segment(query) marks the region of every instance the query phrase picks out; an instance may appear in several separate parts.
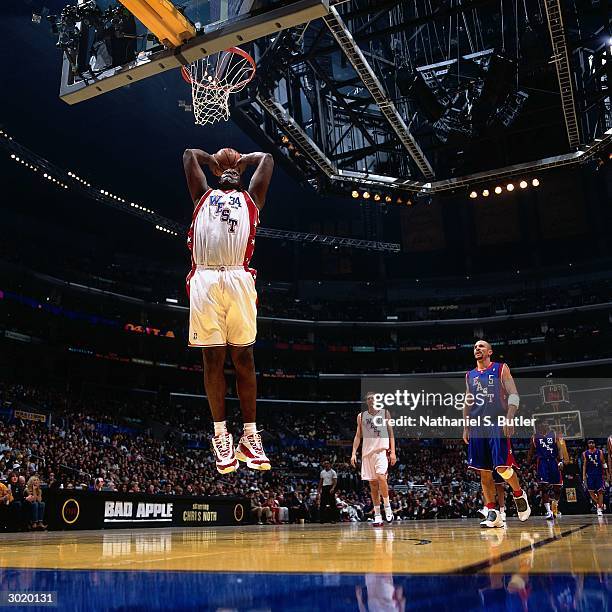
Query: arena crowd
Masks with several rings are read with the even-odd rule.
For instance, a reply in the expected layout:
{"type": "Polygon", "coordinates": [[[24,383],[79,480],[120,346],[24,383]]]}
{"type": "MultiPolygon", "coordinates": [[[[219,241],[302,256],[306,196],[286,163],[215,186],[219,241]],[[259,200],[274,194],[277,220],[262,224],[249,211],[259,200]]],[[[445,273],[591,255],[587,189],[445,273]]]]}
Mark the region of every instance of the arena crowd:
{"type": "MultiPolygon", "coordinates": [[[[194,428],[190,412],[174,412],[168,407],[148,405],[146,409],[158,420],[166,417],[167,428],[162,437],[149,426],[134,426],[134,420],[121,415],[112,401],[75,399],[65,393],[6,383],[0,385],[0,405],[6,418],[7,410],[16,407],[47,415],[45,423],[17,418],[0,420],[0,519],[2,528],[12,530],[44,530],[44,488],[53,488],[136,493],[179,495],[246,495],[250,499],[252,520],[263,523],[334,521],[364,521],[372,516],[373,510],[367,489],[363,487],[358,472],[349,465],[352,421],[335,412],[294,415],[285,412],[267,416],[263,424],[271,433],[266,436],[273,460],[273,471],[257,472],[245,469],[223,477],[217,474],[206,436],[196,433],[211,428],[206,421],[194,428]],[[321,515],[318,494],[319,472],[324,461],[330,461],[337,475],[336,507],[330,515],[321,515]]],[[[398,440],[398,464],[390,471],[391,503],[396,520],[478,517],[482,505],[477,474],[467,469],[465,447],[459,440],[398,440]]],[[[534,467],[525,465],[527,441],[517,441],[515,451],[535,514],[543,514],[541,489],[537,484],[534,467]]],[[[580,449],[570,447],[570,453],[576,458],[580,449]]],[[[513,503],[506,506],[512,513],[513,503]]]]}

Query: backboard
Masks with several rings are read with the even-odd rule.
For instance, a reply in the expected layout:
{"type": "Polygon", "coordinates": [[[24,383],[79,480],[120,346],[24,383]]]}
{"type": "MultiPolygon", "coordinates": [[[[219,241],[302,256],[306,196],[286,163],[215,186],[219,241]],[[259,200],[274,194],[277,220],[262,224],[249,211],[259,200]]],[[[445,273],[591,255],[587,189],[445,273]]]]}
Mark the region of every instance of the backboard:
{"type": "Polygon", "coordinates": [[[60,91],[60,98],[71,105],[108,92],[171,69],[178,69],[208,55],[290,28],[323,16],[328,13],[328,0],[190,0],[186,3],[173,5],[167,0],[122,0],[123,6],[104,8],[105,0],[80,0],[73,13],[66,36],[69,42],[76,42],[64,53],[60,91]],[[131,14],[159,17],[151,8],[152,2],[159,2],[170,8],[187,26],[181,34],[181,39],[162,45],[159,39],[131,14]],[[139,13],[135,5],[141,5],[146,12],[139,13]]]}
{"type": "Polygon", "coordinates": [[[584,439],[584,434],[582,420],[580,410],[569,410],[544,413],[535,413],[532,415],[535,420],[534,433],[536,432],[537,423],[542,420],[548,421],[552,430],[563,436],[564,439],[584,439]]]}

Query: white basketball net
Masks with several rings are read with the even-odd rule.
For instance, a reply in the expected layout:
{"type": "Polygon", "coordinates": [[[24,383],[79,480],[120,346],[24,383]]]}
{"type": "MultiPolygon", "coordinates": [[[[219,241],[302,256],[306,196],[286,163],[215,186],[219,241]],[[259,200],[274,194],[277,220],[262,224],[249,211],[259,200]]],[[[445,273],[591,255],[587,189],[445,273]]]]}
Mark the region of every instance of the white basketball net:
{"type": "Polygon", "coordinates": [[[191,84],[194,116],[196,124],[201,125],[211,124],[220,121],[227,121],[230,115],[229,106],[229,95],[243,89],[254,76],[255,68],[249,56],[236,47],[196,61],[183,69],[184,79],[188,77],[191,84]]]}

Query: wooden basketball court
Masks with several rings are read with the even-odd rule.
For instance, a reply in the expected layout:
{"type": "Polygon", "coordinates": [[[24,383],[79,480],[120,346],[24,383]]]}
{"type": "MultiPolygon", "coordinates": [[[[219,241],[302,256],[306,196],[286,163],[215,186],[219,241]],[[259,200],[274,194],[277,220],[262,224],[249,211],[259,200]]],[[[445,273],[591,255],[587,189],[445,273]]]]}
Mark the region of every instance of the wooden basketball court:
{"type": "MultiPolygon", "coordinates": [[[[236,607],[266,604],[266,609],[306,609],[304,602],[333,609],[359,609],[358,588],[363,590],[361,602],[369,610],[388,609],[375,598],[385,594],[389,609],[428,607],[445,595],[450,609],[458,598],[466,601],[467,608],[498,609],[483,602],[483,593],[504,594],[504,599],[521,596],[528,604],[570,591],[573,597],[587,596],[605,605],[594,609],[607,609],[612,585],[612,531],[607,517],[567,516],[552,524],[537,516],[522,524],[511,518],[506,529],[480,530],[477,520],[398,522],[378,530],[369,524],[254,526],[240,528],[128,530],[5,534],[0,538],[0,561],[5,591],[14,588],[57,592],[59,607],[74,609],[87,608],[87,594],[108,599],[109,609],[129,606],[170,609],[236,607]],[[411,607],[408,590],[420,602],[411,607]]],[[[582,609],[592,609],[581,600],[582,609]]]]}

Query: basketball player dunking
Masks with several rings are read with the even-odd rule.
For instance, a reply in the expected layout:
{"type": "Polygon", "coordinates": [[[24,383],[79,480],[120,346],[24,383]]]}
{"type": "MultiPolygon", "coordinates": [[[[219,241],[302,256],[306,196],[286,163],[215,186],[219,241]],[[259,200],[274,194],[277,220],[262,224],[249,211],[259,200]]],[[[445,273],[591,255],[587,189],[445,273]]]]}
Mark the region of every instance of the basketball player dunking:
{"type": "Polygon", "coordinates": [[[352,449],[351,463],[354,468],[357,463],[356,454],[363,438],[361,475],[363,480],[369,481],[374,512],[374,526],[382,526],[383,522],[380,512],[381,496],[384,504],[385,517],[388,522],[393,521],[393,514],[390,502],[387,478],[388,464],[396,465],[395,443],[393,428],[386,421],[389,417],[389,411],[375,408],[373,393],[366,393],[367,410],[357,415],[357,426],[352,449]]]}
{"type": "Polygon", "coordinates": [[[516,387],[507,364],[492,362],[491,357],[493,353],[491,345],[482,339],[474,344],[475,368],[466,374],[466,393],[477,398],[485,398],[485,402],[475,401],[466,403],[463,416],[473,418],[481,417],[483,423],[479,426],[465,427],[463,438],[468,447],[468,466],[480,472],[483,495],[488,514],[480,526],[490,528],[503,527],[503,523],[499,512],[496,508],[495,499],[496,490],[493,472],[497,472],[512,489],[519,519],[523,521],[527,520],[531,513],[526,493],[522,490],[515,470],[516,462],[512,453],[510,438],[514,431],[514,427],[508,423],[502,427],[498,425],[498,417],[502,416],[510,419],[514,417],[519,405],[519,398],[516,387]],[[485,417],[490,417],[492,425],[484,424],[485,417]]]}
{"type": "Polygon", "coordinates": [[[271,465],[264,451],[256,425],[256,377],[253,350],[256,334],[256,308],[255,271],[248,268],[254,249],[256,228],[259,222],[259,212],[264,205],[274,166],[272,156],[264,153],[253,153],[241,156],[232,150],[225,149],[214,156],[198,149],[187,149],[182,158],[189,190],[195,207],[188,237],[188,246],[191,252],[192,267],[186,281],[190,303],[189,346],[203,349],[204,382],[214,423],[213,447],[217,470],[223,474],[236,471],[239,459],[252,469],[269,470],[271,465]],[[235,367],[236,383],[244,424],[244,431],[236,448],[226,425],[224,361],[228,350],[235,367]],[[247,166],[256,165],[248,191],[242,187],[241,176],[247,166]],[[219,179],[219,189],[210,189],[203,170],[207,166],[219,179]]]}

